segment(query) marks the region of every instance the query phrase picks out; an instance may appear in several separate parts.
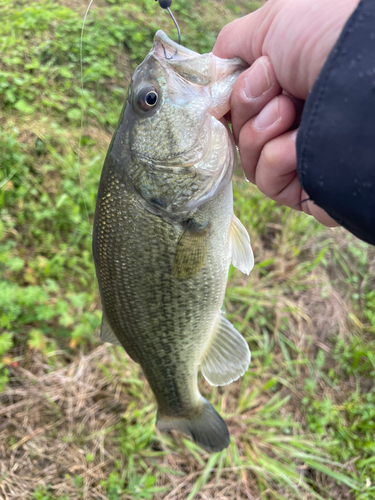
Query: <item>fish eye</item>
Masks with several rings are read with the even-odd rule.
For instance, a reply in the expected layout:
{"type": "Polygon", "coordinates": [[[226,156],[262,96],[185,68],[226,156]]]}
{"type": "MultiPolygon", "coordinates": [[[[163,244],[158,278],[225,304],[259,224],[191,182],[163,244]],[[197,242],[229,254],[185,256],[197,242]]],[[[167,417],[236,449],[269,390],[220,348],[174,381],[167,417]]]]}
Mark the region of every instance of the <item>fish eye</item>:
{"type": "Polygon", "coordinates": [[[158,101],[159,96],[156,88],[152,86],[148,86],[142,88],[138,91],[137,98],[138,103],[143,110],[148,111],[155,107],[158,101]]]}

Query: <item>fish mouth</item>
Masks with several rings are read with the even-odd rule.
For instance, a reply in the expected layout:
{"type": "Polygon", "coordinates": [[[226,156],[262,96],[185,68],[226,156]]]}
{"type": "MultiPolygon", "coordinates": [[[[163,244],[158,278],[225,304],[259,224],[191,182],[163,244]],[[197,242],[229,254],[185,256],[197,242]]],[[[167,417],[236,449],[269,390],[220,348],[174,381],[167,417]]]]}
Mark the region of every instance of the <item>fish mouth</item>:
{"type": "Polygon", "coordinates": [[[155,35],[153,47],[149,55],[156,59],[163,67],[173,71],[185,80],[196,85],[203,86],[217,83],[216,87],[220,89],[220,93],[228,89],[228,85],[232,87],[236,78],[248,65],[241,58],[226,59],[222,59],[215,56],[211,52],[206,54],[200,54],[185,47],[173,41],[160,29],[155,35]]]}
{"type": "Polygon", "coordinates": [[[200,54],[189,49],[171,40],[163,31],[159,30],[155,35],[154,40],[154,44],[150,53],[150,56],[160,63],[167,71],[171,70],[187,81],[191,83],[203,86],[211,83],[215,76],[214,72],[213,57],[212,53],[206,54],[200,54]]]}

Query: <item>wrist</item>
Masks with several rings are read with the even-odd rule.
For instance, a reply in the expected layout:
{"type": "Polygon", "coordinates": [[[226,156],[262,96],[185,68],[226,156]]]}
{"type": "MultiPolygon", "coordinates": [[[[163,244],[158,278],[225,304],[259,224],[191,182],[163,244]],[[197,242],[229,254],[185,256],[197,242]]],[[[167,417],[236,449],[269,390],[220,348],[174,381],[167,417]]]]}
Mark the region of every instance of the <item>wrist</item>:
{"type": "Polygon", "coordinates": [[[307,76],[307,91],[310,92],[324,65],[329,55],[339,38],[348,20],[360,2],[360,0],[336,0],[335,2],[327,3],[326,10],[326,17],[325,21],[317,31],[315,39],[315,43],[312,48],[311,61],[312,63],[309,68],[309,72],[307,76]]]}

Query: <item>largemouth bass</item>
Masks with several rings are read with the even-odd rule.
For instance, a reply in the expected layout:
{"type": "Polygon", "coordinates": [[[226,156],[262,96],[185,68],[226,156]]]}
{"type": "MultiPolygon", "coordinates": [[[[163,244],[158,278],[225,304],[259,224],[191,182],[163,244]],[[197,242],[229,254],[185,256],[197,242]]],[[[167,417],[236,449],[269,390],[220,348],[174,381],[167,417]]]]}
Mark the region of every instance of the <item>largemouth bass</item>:
{"type": "Polygon", "coordinates": [[[207,451],[220,451],[229,445],[229,434],[225,423],[209,402],[200,395],[197,383],[198,368],[211,385],[225,385],[238,378],[248,369],[250,353],[247,343],[221,312],[230,261],[247,275],[253,266],[253,257],[248,234],[233,212],[231,181],[236,162],[235,146],[229,129],[220,119],[229,110],[229,98],[235,80],[247,65],[240,59],[222,60],[211,54],[200,55],[173,42],[163,32],[158,31],[151,51],[133,75],[125,105],[106,157],[100,182],[94,223],[93,250],[103,309],[101,340],[122,346],[133,360],[141,365],[157,401],[157,427],[163,431],[175,429],[188,435],[207,451]]]}

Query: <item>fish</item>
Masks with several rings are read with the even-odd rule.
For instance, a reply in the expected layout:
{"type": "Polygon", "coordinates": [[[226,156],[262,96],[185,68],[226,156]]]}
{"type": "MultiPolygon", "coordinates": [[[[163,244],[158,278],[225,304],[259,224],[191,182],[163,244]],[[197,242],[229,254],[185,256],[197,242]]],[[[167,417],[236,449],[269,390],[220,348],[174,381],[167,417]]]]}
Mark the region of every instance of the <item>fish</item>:
{"type": "Polygon", "coordinates": [[[225,449],[230,441],[228,429],[222,417],[200,393],[198,386],[198,370],[212,386],[225,385],[241,377],[248,368],[251,358],[248,344],[221,311],[224,298],[230,262],[247,275],[255,263],[247,231],[233,213],[232,178],[236,163],[236,151],[233,137],[223,117],[228,111],[231,91],[237,78],[247,66],[240,58],[222,60],[211,53],[201,55],[170,40],[164,32],[157,31],[152,49],[133,74],[124,106],[104,163],[99,185],[93,231],[93,253],[102,304],[103,314],[100,337],[102,341],[122,346],[133,361],[140,364],[157,402],[156,427],[163,432],[177,430],[190,437],[207,452],[216,452],[225,449]]]}

